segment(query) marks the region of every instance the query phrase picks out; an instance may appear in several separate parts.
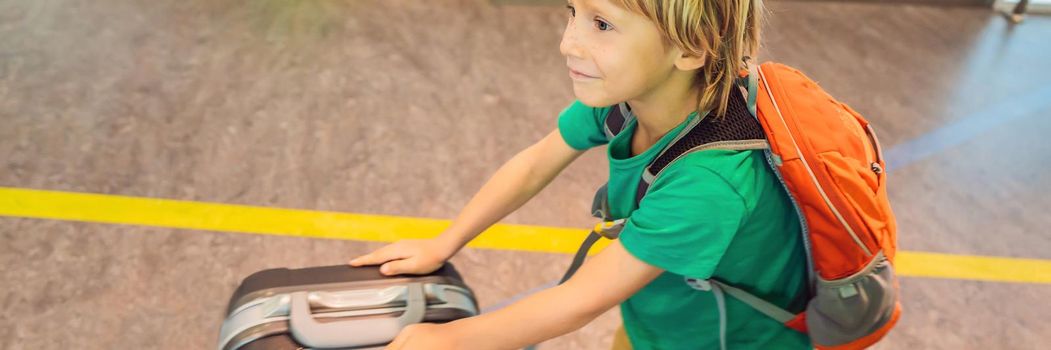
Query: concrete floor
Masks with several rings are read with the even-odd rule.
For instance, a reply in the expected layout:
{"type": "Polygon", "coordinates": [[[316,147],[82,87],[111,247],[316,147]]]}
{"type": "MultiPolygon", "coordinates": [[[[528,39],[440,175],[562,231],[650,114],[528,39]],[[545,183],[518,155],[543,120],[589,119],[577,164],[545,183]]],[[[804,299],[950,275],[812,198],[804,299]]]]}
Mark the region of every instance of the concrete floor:
{"type": "MultiPolygon", "coordinates": [[[[503,162],[556,127],[556,114],[574,98],[558,47],[565,11],[557,2],[505,1],[362,1],[345,3],[276,1],[0,1],[0,186],[85,192],[362,213],[451,219],[503,162]]],[[[870,119],[893,156],[889,190],[898,216],[900,245],[904,250],[1051,259],[1051,217],[1042,212],[1051,205],[1050,119],[1051,18],[1032,16],[1016,28],[985,8],[772,1],[763,59],[794,64],[870,119]]],[[[128,348],[201,349],[214,347],[227,298],[242,277],[264,268],[339,264],[380,244],[0,217],[0,349],[128,348]]],[[[903,277],[901,282],[906,314],[879,349],[1038,349],[1051,344],[1051,286],[903,277]]],[[[468,249],[453,258],[485,308],[557,278],[570,261],[567,255],[468,249]]],[[[582,157],[531,202],[505,219],[505,223],[586,228],[593,224],[587,213],[593,191],[606,177],[605,155],[595,150],[582,157]]],[[[620,317],[614,309],[581,330],[540,345],[542,349],[607,349],[620,317]]]]}

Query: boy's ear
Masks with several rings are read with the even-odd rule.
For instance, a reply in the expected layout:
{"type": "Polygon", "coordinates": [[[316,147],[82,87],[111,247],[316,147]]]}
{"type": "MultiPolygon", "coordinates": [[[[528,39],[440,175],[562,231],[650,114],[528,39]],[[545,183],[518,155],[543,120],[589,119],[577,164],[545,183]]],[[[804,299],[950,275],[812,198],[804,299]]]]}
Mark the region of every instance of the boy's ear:
{"type": "Polygon", "coordinates": [[[686,53],[682,53],[675,61],[675,65],[679,70],[688,71],[695,70],[703,67],[706,62],[706,56],[694,56],[686,53]]]}

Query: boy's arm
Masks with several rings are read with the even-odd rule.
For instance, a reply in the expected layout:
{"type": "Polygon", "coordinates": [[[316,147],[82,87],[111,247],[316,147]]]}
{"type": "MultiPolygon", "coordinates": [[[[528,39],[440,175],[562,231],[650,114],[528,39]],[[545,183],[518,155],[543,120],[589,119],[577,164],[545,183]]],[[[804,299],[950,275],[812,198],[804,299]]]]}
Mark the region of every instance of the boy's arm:
{"type": "Polygon", "coordinates": [[[520,152],[502,166],[466,205],[452,223],[438,238],[450,247],[454,253],[483,231],[527,202],[545,187],[566,167],[585,152],[571,148],[562,138],[560,132],[557,128],[541,140],[520,152]]]}
{"type": "Polygon", "coordinates": [[[466,349],[518,349],[574,331],[629,297],[661,274],[663,270],[637,259],[623,248],[619,241],[615,241],[600,253],[588,260],[572,278],[564,284],[540,292],[500,310],[442,325],[422,325],[416,329],[408,328],[390,345],[389,349],[411,349],[444,348],[436,344],[445,344],[466,349]]]}
{"type": "Polygon", "coordinates": [[[386,275],[411,274],[425,274],[436,270],[465,245],[487,228],[520,207],[544,188],[567,166],[584,153],[569,146],[563,139],[560,130],[556,129],[541,140],[515,155],[498,170],[459,213],[450,226],[435,238],[423,240],[402,240],[350,260],[350,266],[382,265],[380,272],[386,275]]]}

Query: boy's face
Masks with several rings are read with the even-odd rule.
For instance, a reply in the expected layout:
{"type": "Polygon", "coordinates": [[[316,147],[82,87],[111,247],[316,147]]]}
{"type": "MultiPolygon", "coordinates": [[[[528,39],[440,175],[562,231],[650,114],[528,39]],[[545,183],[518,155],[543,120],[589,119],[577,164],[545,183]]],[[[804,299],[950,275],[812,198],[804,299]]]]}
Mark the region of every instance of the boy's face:
{"type": "Polygon", "coordinates": [[[658,28],[644,16],[620,7],[605,0],[570,0],[569,7],[570,16],[560,44],[560,51],[566,58],[576,97],[584,104],[594,107],[602,107],[646,96],[668,78],[675,69],[676,59],[683,53],[675,47],[666,47],[658,28]]]}

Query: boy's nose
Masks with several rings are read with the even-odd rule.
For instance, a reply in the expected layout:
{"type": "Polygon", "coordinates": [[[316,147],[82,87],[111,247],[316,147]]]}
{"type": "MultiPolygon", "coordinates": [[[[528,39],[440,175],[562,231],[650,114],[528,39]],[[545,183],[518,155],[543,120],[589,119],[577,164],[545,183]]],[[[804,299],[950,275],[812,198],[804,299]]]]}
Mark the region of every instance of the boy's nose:
{"type": "Polygon", "coordinates": [[[571,22],[567,24],[567,25],[562,37],[560,45],[560,51],[563,56],[577,58],[584,58],[582,49],[577,41],[573,23],[571,22]]]}

